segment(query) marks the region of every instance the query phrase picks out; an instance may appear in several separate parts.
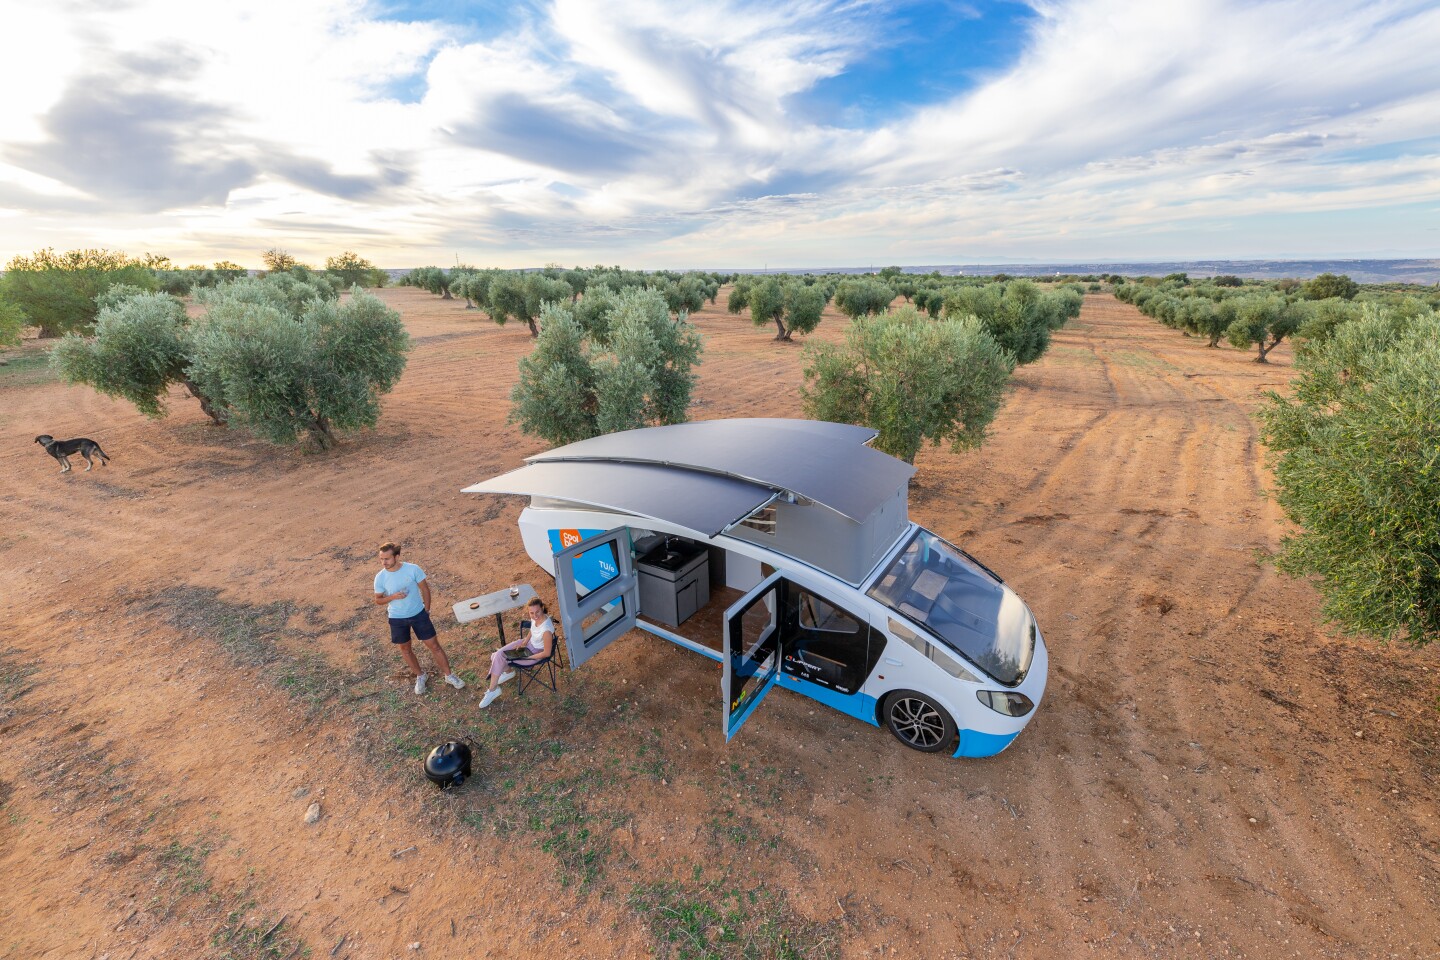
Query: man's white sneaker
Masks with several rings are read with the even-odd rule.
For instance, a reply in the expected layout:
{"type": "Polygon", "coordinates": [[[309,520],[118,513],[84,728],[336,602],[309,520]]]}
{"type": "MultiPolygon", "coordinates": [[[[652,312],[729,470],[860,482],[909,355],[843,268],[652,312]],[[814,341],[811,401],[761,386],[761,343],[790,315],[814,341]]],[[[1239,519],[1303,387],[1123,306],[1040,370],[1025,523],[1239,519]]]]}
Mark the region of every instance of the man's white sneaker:
{"type": "Polygon", "coordinates": [[[458,690],[465,688],[465,682],[455,674],[451,673],[446,675],[444,679],[446,683],[458,690]]]}
{"type": "Polygon", "coordinates": [[[517,673],[513,670],[504,672],[500,675],[497,682],[502,684],[514,678],[517,673]]]}
{"type": "Polygon", "coordinates": [[[496,687],[495,689],[490,690],[484,695],[479,703],[479,708],[486,708],[498,698],[503,692],[500,688],[496,687]]]}
{"type": "Polygon", "coordinates": [[[417,676],[415,681],[414,690],[415,694],[420,695],[425,694],[428,683],[428,675],[423,673],[417,676]]]}

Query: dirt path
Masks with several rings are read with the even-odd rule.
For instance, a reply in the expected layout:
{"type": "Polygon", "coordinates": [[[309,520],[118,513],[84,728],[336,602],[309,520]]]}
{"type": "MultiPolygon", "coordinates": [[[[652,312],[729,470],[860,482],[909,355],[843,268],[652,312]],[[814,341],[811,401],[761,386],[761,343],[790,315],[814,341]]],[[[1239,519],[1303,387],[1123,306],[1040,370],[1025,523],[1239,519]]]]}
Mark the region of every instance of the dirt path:
{"type": "MultiPolygon", "coordinates": [[[[1314,593],[1255,563],[1281,536],[1249,414],[1263,389],[1286,381],[1288,352],[1267,368],[1232,350],[1210,350],[1097,295],[1039,364],[1021,371],[989,445],[972,454],[922,453],[911,514],[999,570],[1036,611],[1053,655],[1050,686],[1036,721],[1000,758],[962,762],[904,752],[888,735],[780,693],[728,748],[720,735],[715,665],[636,633],[552,696],[505,699],[480,716],[470,689],[416,699],[395,679],[380,617],[365,603],[375,541],[394,537],[431,573],[439,607],[505,582],[539,581],[514,532],[519,503],[457,493],[541,447],[504,424],[509,389],[529,337],[414,290],[387,290],[418,342],[378,430],[325,455],[280,452],[213,428],[178,394],[169,421],[154,424],[84,389],[0,379],[0,559],[7,635],[0,684],[0,957],[286,956],[386,957],[444,951],[479,956],[679,956],[697,942],[805,956],[1175,956],[1430,957],[1439,952],[1440,829],[1433,800],[1440,775],[1440,657],[1333,638],[1316,623],[1314,593]],[[459,796],[443,797],[415,775],[424,748],[458,731],[477,735],[488,771],[459,796]],[[39,433],[98,436],[115,459],[108,470],[60,477],[29,439],[39,433]],[[318,798],[320,822],[302,821],[318,798]]],[[[695,417],[798,415],[799,351],[712,307],[696,317],[708,340],[695,417]]],[[[441,625],[461,671],[479,669],[490,638],[441,625]]],[[[830,317],[818,335],[838,338],[844,322],[830,317]]]]}

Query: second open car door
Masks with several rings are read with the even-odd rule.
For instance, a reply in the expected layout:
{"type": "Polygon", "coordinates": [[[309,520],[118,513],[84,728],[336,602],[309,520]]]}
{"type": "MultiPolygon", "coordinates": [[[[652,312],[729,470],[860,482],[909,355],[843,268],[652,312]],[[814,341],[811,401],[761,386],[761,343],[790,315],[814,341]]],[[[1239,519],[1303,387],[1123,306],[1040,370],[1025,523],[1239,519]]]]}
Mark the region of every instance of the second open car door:
{"type": "Polygon", "coordinates": [[[783,619],[785,594],[788,584],[778,572],[772,574],[729,608],[725,614],[722,688],[723,696],[723,728],[727,741],[733,737],[777,680],[784,654],[783,619]]]}
{"type": "Polygon", "coordinates": [[[629,527],[620,527],[590,537],[554,554],[557,600],[570,667],[577,667],[615,639],[635,626],[639,605],[638,577],[634,572],[629,527]]]}

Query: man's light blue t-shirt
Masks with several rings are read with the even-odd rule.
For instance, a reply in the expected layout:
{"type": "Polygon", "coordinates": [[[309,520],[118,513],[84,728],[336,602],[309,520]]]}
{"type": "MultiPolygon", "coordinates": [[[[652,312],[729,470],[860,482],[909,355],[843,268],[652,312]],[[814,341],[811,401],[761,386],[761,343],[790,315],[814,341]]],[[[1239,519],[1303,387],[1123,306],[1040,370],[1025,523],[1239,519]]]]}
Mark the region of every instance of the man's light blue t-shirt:
{"type": "Polygon", "coordinates": [[[402,599],[390,601],[387,606],[388,617],[392,619],[410,618],[418,614],[425,608],[418,584],[426,578],[424,571],[418,565],[403,561],[396,570],[390,571],[383,568],[376,574],[374,585],[375,593],[382,596],[404,591],[407,595],[402,599]]]}

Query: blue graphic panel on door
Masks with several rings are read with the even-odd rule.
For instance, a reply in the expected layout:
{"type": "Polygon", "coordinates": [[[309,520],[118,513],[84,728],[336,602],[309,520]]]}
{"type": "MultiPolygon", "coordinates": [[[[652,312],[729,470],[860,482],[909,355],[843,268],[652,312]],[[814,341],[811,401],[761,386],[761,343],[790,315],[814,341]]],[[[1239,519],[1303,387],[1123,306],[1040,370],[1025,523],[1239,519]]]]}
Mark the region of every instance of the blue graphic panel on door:
{"type": "MultiPolygon", "coordinates": [[[[606,545],[589,551],[574,559],[572,568],[576,584],[587,592],[597,589],[620,574],[612,552],[606,545]]],[[[556,554],[586,539],[606,531],[599,529],[552,529],[547,532],[552,553],[556,554]]]]}

